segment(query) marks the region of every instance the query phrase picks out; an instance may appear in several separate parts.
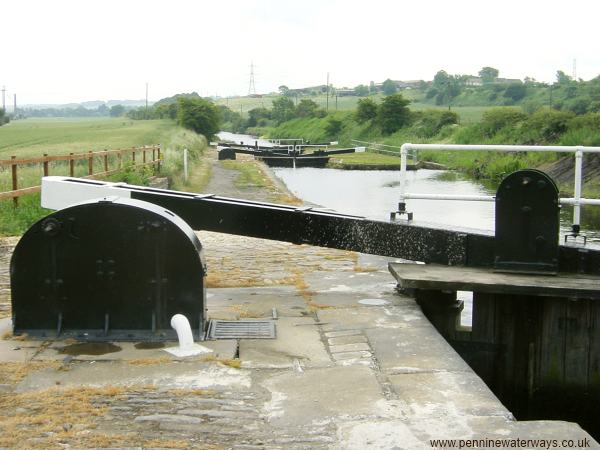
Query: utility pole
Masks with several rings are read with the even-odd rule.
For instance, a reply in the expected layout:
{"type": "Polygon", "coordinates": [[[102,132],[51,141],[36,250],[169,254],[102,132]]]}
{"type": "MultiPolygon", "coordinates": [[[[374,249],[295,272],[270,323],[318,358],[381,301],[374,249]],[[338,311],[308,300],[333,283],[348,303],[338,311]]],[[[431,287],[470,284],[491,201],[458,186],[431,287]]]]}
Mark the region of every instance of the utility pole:
{"type": "Polygon", "coordinates": [[[146,82],[145,87],[146,87],[145,92],[146,92],[145,99],[145,119],[148,119],[148,82],[146,82]]]}
{"type": "Polygon", "coordinates": [[[327,72],[327,77],[326,94],[326,111],[328,111],[329,97],[329,72],[327,72]]]}
{"type": "Polygon", "coordinates": [[[5,86],[3,86],[2,91],[2,109],[5,110],[6,110],[5,103],[5,93],[6,89],[5,86]]]}
{"type": "Polygon", "coordinates": [[[577,79],[576,63],[576,59],[573,59],[573,81],[576,81],[577,79]]]}
{"type": "Polygon", "coordinates": [[[15,93],[14,96],[14,109],[13,113],[16,117],[17,113],[17,97],[15,93]]]}

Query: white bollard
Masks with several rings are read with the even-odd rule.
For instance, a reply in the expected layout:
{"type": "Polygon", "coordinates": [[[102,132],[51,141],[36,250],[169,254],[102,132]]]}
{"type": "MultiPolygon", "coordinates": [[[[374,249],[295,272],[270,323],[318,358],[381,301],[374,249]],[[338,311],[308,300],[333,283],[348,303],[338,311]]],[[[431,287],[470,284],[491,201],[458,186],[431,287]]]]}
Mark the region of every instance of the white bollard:
{"type": "Polygon", "coordinates": [[[178,337],[179,345],[178,347],[172,347],[164,349],[166,351],[178,357],[194,356],[199,354],[212,352],[213,350],[203,346],[194,343],[193,336],[190,324],[187,318],[181,314],[175,314],[171,320],[171,326],[176,332],[178,337]]]}

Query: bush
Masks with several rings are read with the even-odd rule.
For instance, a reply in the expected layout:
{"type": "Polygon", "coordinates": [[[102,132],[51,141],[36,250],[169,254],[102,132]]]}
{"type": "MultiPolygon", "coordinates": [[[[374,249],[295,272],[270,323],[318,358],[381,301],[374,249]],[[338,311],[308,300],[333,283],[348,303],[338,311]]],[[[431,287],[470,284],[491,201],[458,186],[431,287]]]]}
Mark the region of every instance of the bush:
{"type": "Polygon", "coordinates": [[[567,130],[570,122],[575,113],[558,111],[552,109],[544,108],[536,112],[528,119],[524,125],[523,136],[523,142],[531,144],[536,144],[555,143],[567,130]]]}
{"type": "Polygon", "coordinates": [[[200,98],[191,98],[179,97],[177,100],[178,104],[177,115],[177,120],[178,124],[199,134],[204,135],[208,140],[220,130],[221,120],[221,115],[219,109],[210,101],[200,98]]]}
{"type": "Polygon", "coordinates": [[[444,126],[457,124],[459,122],[459,118],[458,114],[452,111],[432,110],[426,110],[413,113],[413,123],[412,128],[415,134],[420,137],[430,138],[438,134],[444,126]]]}
{"type": "Polygon", "coordinates": [[[342,129],[343,124],[341,120],[336,119],[332,117],[328,121],[325,130],[329,138],[335,138],[339,134],[342,129]]]}
{"type": "Polygon", "coordinates": [[[359,123],[364,123],[377,117],[378,106],[374,100],[368,98],[358,100],[357,109],[355,115],[356,121],[359,123]]]}
{"type": "Polygon", "coordinates": [[[526,120],[527,116],[519,110],[515,108],[494,108],[484,112],[480,126],[485,136],[492,137],[502,129],[508,127],[515,127],[526,120]]]}
{"type": "Polygon", "coordinates": [[[295,106],[293,100],[288,97],[282,96],[273,101],[272,104],[273,106],[271,115],[274,120],[278,124],[291,120],[295,117],[295,106]]]}
{"type": "Polygon", "coordinates": [[[525,85],[521,83],[513,83],[508,86],[505,91],[503,95],[504,97],[512,99],[514,103],[515,102],[520,100],[525,97],[526,93],[527,93],[527,89],[525,85]]]}
{"type": "Polygon", "coordinates": [[[590,105],[590,100],[586,98],[580,97],[566,101],[563,105],[563,109],[574,113],[580,115],[584,114],[589,111],[590,105]]]}
{"type": "Polygon", "coordinates": [[[391,134],[409,123],[411,118],[410,111],[408,108],[410,101],[406,99],[400,94],[393,94],[383,99],[378,112],[378,121],[381,127],[383,134],[391,134]]]}

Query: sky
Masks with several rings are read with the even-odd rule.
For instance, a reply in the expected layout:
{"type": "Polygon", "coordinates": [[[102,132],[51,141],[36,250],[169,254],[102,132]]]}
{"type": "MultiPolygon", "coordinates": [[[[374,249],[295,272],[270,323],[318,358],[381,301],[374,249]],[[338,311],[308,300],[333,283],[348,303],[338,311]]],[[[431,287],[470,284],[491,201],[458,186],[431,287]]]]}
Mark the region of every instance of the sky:
{"type": "Polygon", "coordinates": [[[209,0],[117,0],[20,0],[2,2],[0,10],[0,88],[5,85],[7,104],[11,104],[15,93],[19,104],[56,104],[94,100],[144,99],[147,82],[151,102],[178,93],[195,91],[204,96],[248,95],[251,63],[254,67],[256,91],[262,93],[276,91],[281,84],[293,88],[325,84],[329,73],[330,83],[337,87],[349,87],[389,78],[397,80],[430,79],[441,69],[453,74],[476,74],[484,65],[498,68],[501,77],[512,78],[532,77],[540,81],[553,82],[558,69],[572,76],[575,59],[577,77],[588,80],[600,74],[600,41],[597,30],[600,2],[596,0],[546,1],[528,0],[479,1],[465,0],[365,1],[343,0],[209,0]]]}

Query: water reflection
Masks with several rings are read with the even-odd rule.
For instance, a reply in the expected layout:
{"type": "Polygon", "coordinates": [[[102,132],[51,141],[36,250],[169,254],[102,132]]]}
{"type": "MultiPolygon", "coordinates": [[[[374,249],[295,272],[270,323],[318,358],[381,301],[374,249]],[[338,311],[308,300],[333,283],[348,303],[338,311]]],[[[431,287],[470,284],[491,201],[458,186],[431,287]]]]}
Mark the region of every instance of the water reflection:
{"type": "MultiPolygon", "coordinates": [[[[399,172],[391,171],[353,171],[334,169],[301,168],[297,169],[283,168],[273,168],[275,173],[296,196],[306,201],[344,213],[360,215],[379,220],[389,220],[389,212],[396,209],[399,195],[399,172]]],[[[494,202],[480,202],[437,200],[408,200],[407,205],[408,210],[413,212],[416,220],[448,225],[490,230],[494,230],[494,202]]],[[[422,169],[408,172],[406,191],[415,193],[469,195],[495,195],[496,185],[483,185],[453,172],[422,169]]],[[[582,228],[590,241],[600,241],[600,208],[586,207],[582,214],[582,228]]],[[[572,207],[563,207],[561,211],[561,234],[565,234],[570,230],[572,215],[572,207]]]]}
{"type": "Polygon", "coordinates": [[[217,134],[217,135],[221,141],[231,141],[240,144],[254,145],[257,140],[258,144],[262,146],[270,146],[272,145],[269,141],[261,139],[251,135],[239,134],[222,131],[217,134]]]}

